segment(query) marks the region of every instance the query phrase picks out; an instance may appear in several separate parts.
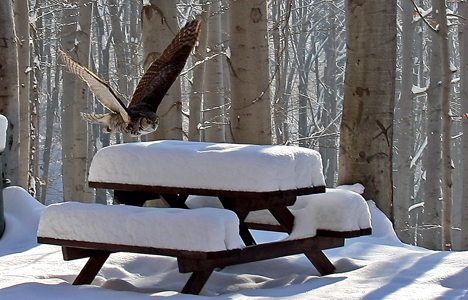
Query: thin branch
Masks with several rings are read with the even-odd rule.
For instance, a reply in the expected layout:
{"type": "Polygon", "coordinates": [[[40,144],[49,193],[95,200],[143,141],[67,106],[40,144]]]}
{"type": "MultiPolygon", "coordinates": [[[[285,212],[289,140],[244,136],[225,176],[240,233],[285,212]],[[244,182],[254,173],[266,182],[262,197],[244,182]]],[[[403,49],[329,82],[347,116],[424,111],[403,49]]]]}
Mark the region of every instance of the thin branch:
{"type": "Polygon", "coordinates": [[[419,9],[415,3],[414,0],[410,0],[412,3],[416,11],[419,15],[421,18],[426,24],[433,32],[438,33],[438,30],[431,25],[421,13],[419,10],[419,9]]]}

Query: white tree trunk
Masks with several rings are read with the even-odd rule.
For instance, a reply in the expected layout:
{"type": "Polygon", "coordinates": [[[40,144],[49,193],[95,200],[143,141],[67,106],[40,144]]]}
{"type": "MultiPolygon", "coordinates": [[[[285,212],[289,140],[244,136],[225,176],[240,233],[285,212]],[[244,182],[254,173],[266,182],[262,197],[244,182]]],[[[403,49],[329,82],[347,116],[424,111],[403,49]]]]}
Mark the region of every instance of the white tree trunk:
{"type": "MultiPolygon", "coordinates": [[[[142,6],[142,14],[143,54],[143,65],[146,70],[152,62],[159,57],[175,36],[179,30],[176,17],[177,13],[176,5],[175,1],[151,0],[150,5],[142,6]]],[[[164,98],[159,107],[157,113],[160,119],[158,130],[146,136],[148,140],[169,139],[182,139],[182,118],[181,85],[179,77],[173,84],[164,98]]]]}
{"type": "Polygon", "coordinates": [[[188,139],[191,141],[201,141],[201,134],[200,129],[202,120],[201,115],[203,95],[205,63],[201,62],[206,58],[207,38],[207,21],[209,14],[209,4],[203,3],[201,18],[202,19],[201,30],[199,41],[194,50],[193,60],[194,64],[199,63],[198,65],[194,67],[193,74],[192,92],[190,96],[189,109],[189,130],[188,139]]]}
{"type": "Polygon", "coordinates": [[[29,97],[30,93],[29,89],[30,77],[30,68],[29,64],[30,60],[29,39],[29,0],[16,0],[14,9],[15,15],[15,28],[17,37],[18,61],[19,91],[20,123],[19,140],[20,140],[19,157],[19,172],[20,180],[19,185],[30,192],[35,190],[35,187],[29,190],[30,169],[29,165],[30,147],[30,130],[29,97]]]}
{"type": "Polygon", "coordinates": [[[412,203],[410,186],[413,184],[412,173],[410,165],[413,148],[413,98],[412,94],[413,66],[412,60],[413,38],[413,27],[412,23],[413,19],[412,13],[415,9],[410,1],[402,1],[402,22],[403,30],[401,36],[402,43],[401,74],[401,88],[399,104],[398,127],[398,157],[395,195],[394,200],[395,230],[400,240],[406,243],[412,243],[412,232],[410,228],[409,214],[408,210],[412,203]]]}
{"type": "MultiPolygon", "coordinates": [[[[422,239],[421,245],[426,248],[433,249],[441,249],[441,238],[440,233],[441,217],[440,213],[441,209],[440,201],[441,193],[440,181],[441,177],[441,101],[442,89],[440,83],[443,79],[441,60],[441,54],[440,39],[437,33],[431,31],[432,45],[431,49],[430,74],[430,83],[427,95],[428,102],[427,105],[427,122],[426,129],[428,140],[424,157],[424,165],[426,177],[424,188],[425,188],[424,210],[423,222],[422,239]]],[[[436,21],[438,17],[436,11],[432,11],[434,17],[436,21]]],[[[436,7],[438,0],[432,0],[433,7],[436,7]]]]}
{"type": "Polygon", "coordinates": [[[14,28],[13,11],[11,5],[11,1],[0,1],[0,98],[0,113],[8,118],[8,123],[5,151],[2,156],[3,160],[3,172],[5,177],[11,180],[12,185],[20,185],[19,166],[19,129],[20,125],[19,116],[19,95],[18,72],[16,38],[16,33],[14,28]]]}
{"type": "MultiPolygon", "coordinates": [[[[65,71],[63,75],[62,126],[62,156],[63,172],[64,200],[68,201],[91,202],[90,194],[86,192],[87,186],[86,180],[87,168],[87,123],[80,117],[80,112],[84,111],[88,111],[87,88],[85,83],[75,75],[65,71]]],[[[85,66],[88,65],[89,53],[89,43],[91,7],[86,0],[81,0],[74,3],[80,8],[67,9],[64,13],[62,36],[62,45],[70,56],[85,66]],[[76,30],[81,27],[80,31],[76,30]]]]}
{"type": "Polygon", "coordinates": [[[347,40],[347,58],[343,110],[341,128],[339,175],[338,184],[353,184],[360,181],[365,187],[364,198],[374,200],[379,208],[393,221],[393,188],[392,165],[393,135],[392,131],[395,90],[396,49],[396,12],[397,4],[396,0],[364,0],[359,2],[348,0],[346,8],[347,40]]]}
{"type": "Polygon", "coordinates": [[[437,0],[437,8],[439,12],[439,34],[441,50],[441,56],[443,76],[442,81],[441,115],[442,123],[442,193],[443,197],[442,218],[442,250],[451,250],[452,246],[451,227],[452,199],[452,174],[451,155],[450,151],[451,135],[450,97],[451,89],[450,53],[449,48],[448,31],[445,0],[437,0]]]}
{"type": "Polygon", "coordinates": [[[224,104],[222,63],[221,46],[221,8],[220,1],[213,1],[210,6],[210,14],[207,23],[207,46],[210,51],[208,55],[214,57],[205,62],[204,87],[204,103],[203,114],[204,140],[208,142],[224,142],[225,138],[224,127],[224,104]]]}
{"type": "Polygon", "coordinates": [[[237,143],[271,144],[271,114],[268,41],[267,14],[267,2],[258,0],[252,1],[244,0],[230,1],[230,40],[231,56],[230,60],[231,68],[231,105],[230,118],[233,141],[237,143]]]}
{"type": "MultiPolygon", "coordinates": [[[[459,2],[459,13],[463,19],[459,19],[460,23],[459,27],[460,75],[460,95],[462,108],[460,109],[464,112],[468,112],[468,34],[468,2],[459,2]]],[[[465,154],[468,153],[468,118],[462,118],[462,127],[463,131],[462,142],[462,164],[460,167],[462,171],[462,177],[461,181],[462,193],[461,227],[460,250],[468,250],[468,155],[465,154]]]]}

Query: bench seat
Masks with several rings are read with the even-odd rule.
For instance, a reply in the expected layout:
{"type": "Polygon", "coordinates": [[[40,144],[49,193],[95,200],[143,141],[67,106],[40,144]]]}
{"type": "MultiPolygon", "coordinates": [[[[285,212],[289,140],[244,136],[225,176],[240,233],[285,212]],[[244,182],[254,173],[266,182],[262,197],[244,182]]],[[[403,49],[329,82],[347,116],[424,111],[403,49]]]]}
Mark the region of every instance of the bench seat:
{"type": "MultiPolygon", "coordinates": [[[[318,235],[327,236],[336,236],[339,232],[339,236],[352,237],[364,235],[371,233],[371,220],[369,208],[364,198],[359,193],[344,189],[326,189],[326,193],[322,193],[298,196],[295,204],[288,208],[294,216],[294,227],[288,238],[291,239],[310,237],[318,235]]],[[[278,231],[284,231],[275,217],[267,210],[259,210],[257,211],[251,211],[246,218],[245,222],[250,229],[254,229],[278,231]]],[[[203,196],[190,196],[186,201],[186,205],[190,208],[194,209],[204,207],[222,208],[223,206],[217,197],[203,196]]]]}
{"type": "Polygon", "coordinates": [[[145,247],[211,252],[241,248],[242,244],[239,235],[239,220],[233,211],[214,208],[203,208],[192,210],[173,208],[159,209],[120,205],[89,204],[73,202],[66,202],[47,206],[41,218],[37,235],[44,238],[54,238],[87,242],[145,247]]]}

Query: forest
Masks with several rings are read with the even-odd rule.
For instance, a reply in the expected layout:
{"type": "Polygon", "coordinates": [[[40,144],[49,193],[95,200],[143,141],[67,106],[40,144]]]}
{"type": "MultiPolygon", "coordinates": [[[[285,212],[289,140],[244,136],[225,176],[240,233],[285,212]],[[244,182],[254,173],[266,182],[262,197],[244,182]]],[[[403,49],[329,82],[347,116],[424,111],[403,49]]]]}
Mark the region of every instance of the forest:
{"type": "Polygon", "coordinates": [[[48,204],[65,201],[107,203],[112,201],[111,193],[87,188],[87,171],[94,153],[103,147],[117,143],[170,139],[196,141],[287,145],[311,148],[321,152],[327,187],[360,182],[366,187],[365,199],[373,199],[393,223],[398,236],[403,242],[439,250],[468,250],[468,184],[465,180],[468,161],[463,154],[468,145],[468,57],[468,5],[465,1],[419,0],[342,0],[336,1],[314,0],[256,1],[238,0],[142,0],[15,0],[0,2],[0,113],[9,118],[8,147],[3,156],[4,177],[24,188],[41,203],[48,204]],[[83,122],[79,112],[102,113],[106,110],[77,76],[69,72],[58,55],[57,49],[62,49],[105,81],[128,102],[143,73],[186,23],[195,19],[203,21],[200,38],[184,69],[165,97],[158,111],[161,125],[155,133],[135,138],[129,135],[103,133],[100,125],[83,122]]]}

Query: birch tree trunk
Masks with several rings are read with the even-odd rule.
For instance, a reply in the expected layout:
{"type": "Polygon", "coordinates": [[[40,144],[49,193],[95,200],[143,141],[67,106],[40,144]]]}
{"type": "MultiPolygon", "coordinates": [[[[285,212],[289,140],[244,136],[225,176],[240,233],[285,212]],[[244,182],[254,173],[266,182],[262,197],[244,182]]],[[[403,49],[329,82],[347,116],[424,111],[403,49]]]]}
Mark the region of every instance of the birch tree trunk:
{"type": "Polygon", "coordinates": [[[452,246],[451,227],[452,199],[452,174],[451,155],[450,151],[451,145],[451,128],[450,105],[451,81],[450,58],[449,42],[445,0],[437,0],[437,7],[439,14],[439,34],[441,50],[441,57],[443,77],[442,80],[441,116],[442,122],[442,193],[443,199],[442,206],[442,250],[451,250],[452,246]]]}
{"type": "Polygon", "coordinates": [[[204,105],[203,114],[204,120],[203,124],[204,130],[204,141],[211,142],[224,142],[225,138],[224,127],[224,104],[222,64],[221,45],[221,8],[220,1],[213,1],[210,6],[210,14],[207,23],[207,46],[210,51],[208,54],[212,58],[205,62],[204,87],[204,105]]]}
{"type": "MultiPolygon", "coordinates": [[[[112,29],[111,35],[114,43],[114,52],[115,54],[117,71],[116,74],[118,78],[118,89],[119,93],[126,96],[129,95],[128,90],[127,61],[125,53],[125,45],[123,40],[122,23],[119,10],[120,6],[117,0],[109,0],[109,4],[108,6],[111,17],[110,17],[112,29]]],[[[122,134],[124,142],[131,142],[132,138],[130,134],[122,134]]],[[[128,103],[124,100],[124,104],[128,105],[128,103]]]]}
{"type": "Polygon", "coordinates": [[[271,122],[269,66],[268,45],[267,10],[267,2],[258,0],[252,1],[244,0],[230,1],[230,40],[231,56],[230,60],[231,68],[231,105],[230,118],[233,141],[237,143],[271,144],[271,122]]]}
{"type": "Polygon", "coordinates": [[[348,0],[346,7],[347,43],[347,61],[345,79],[344,98],[341,128],[339,175],[338,184],[353,184],[360,181],[365,187],[364,198],[374,200],[379,208],[393,221],[393,210],[392,206],[393,198],[392,159],[393,135],[392,131],[395,89],[396,50],[396,12],[397,4],[396,0],[367,0],[357,1],[348,0]]]}
{"type": "Polygon", "coordinates": [[[3,177],[11,180],[12,185],[20,185],[19,165],[19,129],[20,125],[19,116],[19,95],[18,72],[17,56],[16,37],[11,1],[0,1],[0,55],[1,59],[0,64],[0,113],[8,118],[8,124],[6,140],[6,146],[5,151],[2,156],[3,160],[3,177]]]}
{"type": "MultiPolygon", "coordinates": [[[[431,31],[431,39],[432,41],[430,65],[430,82],[427,94],[428,103],[427,104],[427,112],[426,129],[428,141],[425,151],[424,158],[424,166],[426,175],[424,203],[424,208],[422,238],[421,246],[429,249],[440,250],[441,240],[440,230],[441,220],[440,212],[441,208],[440,202],[441,192],[440,182],[441,178],[441,108],[442,87],[439,83],[443,81],[443,77],[441,61],[441,55],[440,39],[437,33],[431,31]]],[[[438,20],[438,13],[434,9],[432,12],[434,20],[438,20]]],[[[437,7],[437,0],[432,0],[432,7],[437,7]]]]}
{"type": "MultiPolygon", "coordinates": [[[[459,14],[461,15],[459,28],[460,74],[460,94],[461,108],[462,112],[468,112],[468,55],[467,57],[468,49],[468,2],[459,2],[459,14]]],[[[468,117],[465,116],[462,120],[462,128],[463,132],[462,141],[462,151],[460,151],[466,155],[462,155],[461,163],[462,177],[462,201],[460,250],[468,250],[468,156],[465,154],[468,153],[468,117]]]]}
{"type": "Polygon", "coordinates": [[[19,101],[20,113],[19,128],[20,126],[19,135],[20,144],[19,147],[19,176],[20,180],[19,185],[29,191],[34,191],[35,188],[29,190],[30,169],[29,160],[30,140],[30,129],[29,96],[30,71],[31,69],[29,65],[30,60],[29,39],[29,0],[14,0],[15,29],[17,37],[19,87],[19,101]]]}
{"type": "Polygon", "coordinates": [[[326,66],[324,73],[324,81],[327,85],[325,89],[324,103],[323,104],[324,108],[321,119],[322,125],[325,129],[322,133],[327,136],[320,138],[320,152],[322,156],[322,160],[324,165],[324,173],[327,187],[333,187],[335,182],[335,177],[337,165],[337,141],[338,129],[336,123],[334,121],[337,115],[337,88],[336,83],[337,79],[336,64],[336,57],[337,53],[335,45],[336,41],[336,14],[334,4],[330,4],[328,20],[329,33],[325,48],[326,66]]]}
{"type": "Polygon", "coordinates": [[[412,94],[413,66],[412,60],[413,38],[413,24],[412,26],[414,8],[411,1],[402,1],[402,24],[403,30],[401,34],[402,47],[401,70],[401,88],[399,104],[398,143],[398,160],[396,174],[396,185],[394,202],[395,230],[400,240],[406,243],[412,242],[408,208],[412,205],[411,195],[412,189],[409,187],[413,185],[412,172],[410,168],[411,157],[413,149],[413,98],[412,94]]]}
{"type": "Polygon", "coordinates": [[[203,97],[204,77],[205,63],[201,62],[206,58],[207,38],[207,20],[209,16],[209,5],[205,2],[202,7],[201,20],[202,18],[201,31],[199,41],[195,48],[193,58],[195,64],[199,63],[194,67],[193,74],[192,92],[190,96],[189,109],[189,130],[188,139],[191,141],[201,141],[201,134],[200,130],[202,119],[201,120],[202,101],[203,97]]]}
{"type": "MultiPolygon", "coordinates": [[[[75,75],[65,71],[63,74],[63,91],[67,91],[63,94],[62,115],[62,139],[63,143],[62,152],[64,195],[64,200],[69,201],[90,202],[93,201],[86,196],[90,193],[85,192],[86,187],[87,159],[87,124],[80,116],[80,112],[84,111],[88,111],[87,88],[84,82],[75,75]]],[[[89,43],[91,8],[93,6],[87,4],[86,0],[75,1],[76,8],[69,8],[64,12],[64,16],[62,34],[62,45],[70,56],[85,66],[88,65],[90,43],[89,43]]]]}
{"type": "MultiPolygon", "coordinates": [[[[153,61],[158,58],[176,35],[178,31],[176,3],[172,1],[155,0],[151,0],[149,5],[142,6],[142,15],[143,53],[143,64],[145,71],[153,61]]],[[[170,139],[182,140],[182,118],[181,85],[179,77],[173,84],[164,98],[159,107],[157,113],[160,119],[160,123],[157,131],[147,135],[147,140],[170,139]]]]}

